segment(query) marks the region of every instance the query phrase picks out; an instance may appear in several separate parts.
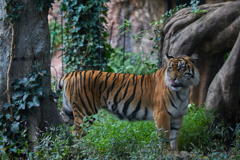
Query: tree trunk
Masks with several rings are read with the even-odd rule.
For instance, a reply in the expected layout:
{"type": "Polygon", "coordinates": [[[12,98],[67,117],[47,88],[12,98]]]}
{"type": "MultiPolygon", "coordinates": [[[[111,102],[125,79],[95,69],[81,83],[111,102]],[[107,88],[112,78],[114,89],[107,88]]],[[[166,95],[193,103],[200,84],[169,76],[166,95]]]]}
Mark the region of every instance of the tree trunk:
{"type": "MultiPolygon", "coordinates": [[[[10,50],[11,46],[9,43],[11,42],[11,38],[10,25],[5,21],[0,21],[0,47],[1,45],[0,54],[0,112],[2,112],[3,106],[6,102],[7,104],[7,96],[6,92],[7,76],[6,74],[8,69],[9,61],[10,50]]],[[[6,18],[6,14],[4,8],[5,4],[6,6],[5,0],[0,0],[0,19],[3,18],[3,19],[6,18]]]]}
{"type": "MultiPolygon", "coordinates": [[[[48,26],[48,19],[47,21],[48,9],[46,7],[41,11],[37,9],[36,1],[34,0],[26,1],[28,0],[22,0],[20,4],[24,6],[20,12],[20,17],[16,21],[12,22],[14,30],[14,40],[13,59],[9,78],[11,83],[16,79],[20,79],[24,77],[33,70],[33,65],[37,63],[41,63],[40,67],[47,71],[47,78],[42,78],[41,82],[44,87],[44,94],[49,95],[51,91],[51,84],[50,61],[50,34],[48,26]]],[[[41,129],[45,129],[45,127],[51,125],[55,126],[61,124],[62,120],[59,114],[59,112],[54,101],[47,98],[42,98],[40,101],[40,107],[36,108],[36,113],[28,113],[28,119],[27,123],[28,129],[28,134],[30,137],[30,142],[36,141],[37,133],[37,128],[41,129]]],[[[1,62],[0,75],[0,90],[2,94],[6,89],[6,84],[7,76],[6,71],[8,68],[10,56],[10,46],[9,42],[12,42],[11,36],[12,30],[10,25],[7,20],[5,20],[0,22],[1,46],[3,49],[0,50],[0,58],[1,62]],[[5,35],[6,38],[1,38],[5,35]]],[[[2,106],[6,101],[6,94],[2,95],[1,93],[0,105],[2,106]]],[[[3,13],[3,7],[0,13],[3,13]]],[[[11,94],[13,91],[11,88],[11,94]]]]}
{"type": "Polygon", "coordinates": [[[236,123],[240,120],[237,116],[237,112],[239,104],[239,98],[240,72],[240,64],[239,66],[240,58],[240,32],[239,32],[237,40],[228,58],[222,67],[213,80],[214,84],[212,82],[208,90],[206,102],[206,106],[208,110],[213,110],[217,109],[217,112],[224,117],[224,122],[227,124],[231,124],[231,126],[235,128],[236,123]]]}
{"type": "Polygon", "coordinates": [[[190,96],[190,102],[195,103],[199,105],[205,102],[208,88],[212,81],[214,77],[217,73],[223,64],[224,54],[231,50],[237,38],[238,33],[240,29],[240,1],[236,1],[234,2],[229,2],[216,4],[206,5],[199,6],[200,10],[204,10],[207,12],[200,12],[195,14],[190,12],[193,10],[190,8],[186,8],[181,10],[175,14],[167,21],[163,27],[162,36],[163,40],[160,48],[163,49],[159,51],[164,55],[167,53],[173,56],[186,55],[190,55],[195,52],[199,55],[199,59],[198,66],[201,76],[200,84],[196,87],[192,89],[192,92],[190,96]]]}
{"type": "Polygon", "coordinates": [[[148,39],[155,37],[154,33],[151,29],[150,23],[159,20],[163,14],[167,11],[168,5],[167,1],[163,0],[125,0],[121,1],[117,0],[111,0],[111,3],[108,4],[109,11],[108,12],[108,26],[109,40],[109,42],[111,38],[111,43],[112,47],[117,48],[122,48],[124,45],[124,34],[120,35],[124,30],[122,29],[118,30],[118,27],[125,23],[124,19],[127,19],[130,23],[130,27],[128,31],[125,36],[125,50],[128,52],[132,52],[139,53],[142,51],[145,53],[150,53],[153,49],[154,43],[148,39]],[[142,38],[137,40],[133,40],[132,35],[138,36],[142,30],[151,30],[146,35],[142,35],[142,38]],[[113,32],[111,35],[111,29],[113,26],[113,32]]]}

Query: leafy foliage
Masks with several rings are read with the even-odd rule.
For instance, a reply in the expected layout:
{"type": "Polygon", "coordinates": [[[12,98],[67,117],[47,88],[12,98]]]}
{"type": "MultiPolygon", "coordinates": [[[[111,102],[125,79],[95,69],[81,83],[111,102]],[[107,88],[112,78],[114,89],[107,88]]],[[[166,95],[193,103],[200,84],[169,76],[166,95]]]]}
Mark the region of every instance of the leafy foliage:
{"type": "Polygon", "coordinates": [[[66,65],[65,71],[68,72],[75,70],[94,69],[106,69],[107,59],[108,53],[111,53],[113,51],[109,44],[107,44],[106,38],[108,35],[104,26],[107,23],[104,17],[107,15],[107,8],[105,4],[109,0],[101,0],[97,1],[93,0],[89,0],[81,1],[75,0],[71,1],[65,0],[62,3],[61,8],[65,13],[65,27],[66,35],[64,39],[65,53],[63,59],[66,65]]]}
{"type": "Polygon", "coordinates": [[[194,14],[198,13],[207,12],[206,10],[200,10],[200,8],[198,6],[200,2],[201,1],[195,0],[191,0],[190,5],[191,3],[192,12],[190,13],[196,13],[194,14]]]}
{"type": "Polygon", "coordinates": [[[237,148],[240,149],[238,141],[240,137],[236,134],[240,131],[239,123],[235,130],[235,134],[233,134],[233,129],[225,126],[223,122],[216,123],[216,117],[214,112],[206,112],[206,108],[198,108],[193,104],[189,104],[189,113],[184,116],[183,125],[182,125],[179,137],[179,149],[182,150],[192,151],[194,155],[195,154],[199,154],[200,151],[205,154],[211,156],[221,157],[221,154],[228,157],[235,154],[237,148]],[[228,141],[234,141],[235,138],[235,142],[232,144],[228,144],[228,141]],[[236,137],[231,136],[233,135],[236,137]],[[215,154],[218,153],[220,154],[215,154]]]}
{"type": "MultiPolygon", "coordinates": [[[[6,6],[4,6],[4,9],[8,10],[7,11],[7,16],[6,18],[12,21],[14,21],[18,19],[20,17],[21,13],[21,9],[24,8],[24,7],[21,1],[7,0],[6,1],[6,6]]],[[[36,6],[37,9],[42,11],[44,7],[47,8],[48,8],[52,7],[51,3],[54,3],[54,0],[35,0],[36,6]]],[[[2,16],[1,18],[0,16],[0,20],[3,20],[2,16]]]]}
{"type": "MultiPolygon", "coordinates": [[[[62,41],[61,36],[61,25],[57,20],[55,23],[55,20],[51,20],[49,23],[49,25],[50,35],[54,35],[54,42],[52,37],[51,39],[51,45],[53,44],[52,48],[54,49],[50,52],[54,54],[57,48],[61,45],[62,41]]],[[[64,31],[63,33],[63,37],[65,37],[66,36],[64,31]]]]}
{"type": "Polygon", "coordinates": [[[154,73],[157,69],[157,63],[153,60],[151,58],[151,54],[147,54],[143,52],[137,53],[139,54],[133,53],[125,53],[120,50],[115,50],[117,51],[111,54],[107,64],[109,73],[110,72],[121,73],[141,74],[147,74],[154,73]],[[123,55],[125,60],[123,66],[123,55]]]}
{"type": "Polygon", "coordinates": [[[26,139],[27,138],[26,134],[27,128],[26,129],[27,114],[33,112],[34,112],[35,108],[40,106],[39,98],[46,96],[43,91],[45,90],[41,85],[41,81],[42,77],[46,76],[46,70],[42,70],[38,69],[40,64],[33,66],[37,69],[34,72],[30,73],[25,77],[21,79],[16,79],[11,85],[14,90],[14,94],[11,98],[12,102],[11,104],[5,103],[3,107],[5,112],[0,114],[0,144],[1,148],[0,153],[2,154],[9,155],[9,157],[17,157],[25,154],[28,149],[28,145],[26,139]]]}

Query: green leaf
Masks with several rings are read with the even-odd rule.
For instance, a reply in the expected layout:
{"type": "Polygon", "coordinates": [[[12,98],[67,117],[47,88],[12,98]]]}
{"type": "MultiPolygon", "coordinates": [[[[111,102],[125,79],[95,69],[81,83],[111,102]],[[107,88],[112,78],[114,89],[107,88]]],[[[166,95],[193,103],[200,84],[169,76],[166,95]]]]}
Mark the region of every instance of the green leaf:
{"type": "Polygon", "coordinates": [[[33,99],[34,106],[40,106],[40,103],[38,99],[38,96],[34,96],[33,99]]]}
{"type": "Polygon", "coordinates": [[[14,115],[15,120],[18,120],[16,121],[20,120],[21,116],[19,115],[14,115]]]}
{"type": "Polygon", "coordinates": [[[17,121],[13,122],[11,129],[12,132],[16,134],[16,132],[17,134],[19,130],[19,126],[20,122],[15,122],[17,121]]]}
{"type": "Polygon", "coordinates": [[[12,105],[8,103],[5,103],[3,107],[5,108],[3,109],[8,109],[9,105],[10,106],[12,105]]]}
{"type": "Polygon", "coordinates": [[[10,114],[6,114],[5,116],[8,120],[11,116],[10,114]]]}
{"type": "Polygon", "coordinates": [[[30,88],[32,88],[36,87],[40,85],[39,83],[34,83],[36,84],[32,84],[31,83],[30,88]]]}
{"type": "Polygon", "coordinates": [[[43,94],[43,87],[41,86],[40,86],[36,87],[36,88],[33,92],[34,95],[42,96],[43,94]]]}
{"type": "Polygon", "coordinates": [[[19,84],[20,80],[19,79],[15,79],[15,80],[11,85],[15,90],[19,88],[20,86],[20,82],[19,84]]]}
{"type": "Polygon", "coordinates": [[[34,105],[34,103],[32,102],[27,102],[27,105],[29,109],[33,107],[34,105]]]}
{"type": "Polygon", "coordinates": [[[24,92],[24,95],[22,100],[25,101],[30,94],[30,93],[31,92],[28,91],[24,92]]]}
{"type": "Polygon", "coordinates": [[[24,110],[25,108],[25,103],[20,103],[18,109],[21,110],[21,109],[24,110]]]}
{"type": "Polygon", "coordinates": [[[27,86],[29,82],[27,78],[26,77],[24,78],[21,80],[20,80],[19,84],[22,84],[26,87],[27,86]]]}
{"type": "Polygon", "coordinates": [[[36,80],[38,76],[38,74],[34,74],[34,76],[33,74],[29,80],[31,82],[37,81],[36,80]]]}
{"type": "Polygon", "coordinates": [[[43,70],[39,71],[43,76],[47,74],[47,71],[46,70],[43,70]]]}
{"type": "Polygon", "coordinates": [[[15,100],[20,97],[23,96],[23,91],[21,90],[19,91],[17,91],[12,97],[13,100],[15,100]]]}

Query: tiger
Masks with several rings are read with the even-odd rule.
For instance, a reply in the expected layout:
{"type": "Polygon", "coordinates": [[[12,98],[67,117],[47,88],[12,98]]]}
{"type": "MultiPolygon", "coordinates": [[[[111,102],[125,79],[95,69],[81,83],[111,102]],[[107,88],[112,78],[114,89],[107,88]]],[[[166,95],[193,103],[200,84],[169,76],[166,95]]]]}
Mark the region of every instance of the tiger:
{"type": "Polygon", "coordinates": [[[80,135],[83,131],[81,125],[85,116],[90,116],[94,114],[97,114],[99,109],[105,109],[119,117],[121,119],[128,119],[129,121],[140,120],[154,120],[159,134],[161,129],[167,131],[165,136],[169,139],[169,150],[178,152],[178,138],[184,115],[187,113],[188,107],[188,99],[190,91],[190,86],[198,85],[200,77],[199,72],[195,65],[198,58],[196,53],[191,56],[182,56],[174,57],[166,54],[167,66],[157,70],[155,73],[147,75],[141,75],[118,73],[113,73],[93,70],[81,71],[73,71],[63,76],[59,81],[59,88],[63,90],[63,112],[71,118],[74,119],[74,126],[73,133],[80,135]]]}

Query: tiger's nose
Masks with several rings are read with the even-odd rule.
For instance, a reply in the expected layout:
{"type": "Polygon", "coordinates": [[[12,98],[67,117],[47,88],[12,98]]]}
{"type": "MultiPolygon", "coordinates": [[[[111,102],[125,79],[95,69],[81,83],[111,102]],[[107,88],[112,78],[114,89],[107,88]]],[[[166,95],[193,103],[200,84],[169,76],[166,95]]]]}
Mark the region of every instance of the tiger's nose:
{"type": "Polygon", "coordinates": [[[170,84],[173,85],[178,84],[175,82],[176,78],[175,78],[170,80],[170,84]]]}

